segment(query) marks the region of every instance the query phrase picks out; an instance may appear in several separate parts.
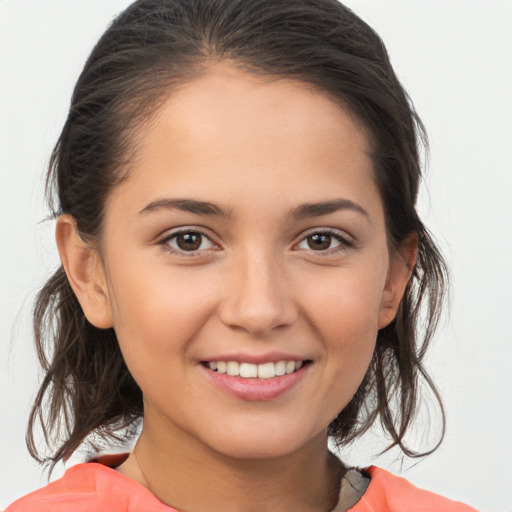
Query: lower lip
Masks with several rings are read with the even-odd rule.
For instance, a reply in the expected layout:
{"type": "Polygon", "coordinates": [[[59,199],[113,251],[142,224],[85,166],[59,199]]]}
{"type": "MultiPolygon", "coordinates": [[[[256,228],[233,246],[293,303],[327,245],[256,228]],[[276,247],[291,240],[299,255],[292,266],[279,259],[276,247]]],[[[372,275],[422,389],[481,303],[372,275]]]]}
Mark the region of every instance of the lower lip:
{"type": "Polygon", "coordinates": [[[211,370],[203,365],[202,367],[212,384],[227,393],[241,399],[249,401],[266,401],[274,399],[285,393],[295,386],[298,382],[304,378],[310,365],[308,364],[292,373],[268,379],[248,378],[244,378],[237,376],[231,376],[211,370]]]}

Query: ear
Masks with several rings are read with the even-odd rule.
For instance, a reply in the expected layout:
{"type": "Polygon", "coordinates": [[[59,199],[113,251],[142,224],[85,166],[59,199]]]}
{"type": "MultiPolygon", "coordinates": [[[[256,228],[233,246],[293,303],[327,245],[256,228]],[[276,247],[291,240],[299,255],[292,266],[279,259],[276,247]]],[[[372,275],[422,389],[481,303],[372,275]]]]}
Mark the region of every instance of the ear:
{"type": "Polygon", "coordinates": [[[382,297],[377,328],[382,329],[391,323],[395,317],[406,288],[413,271],[416,262],[418,250],[418,243],[416,234],[410,234],[397,249],[393,249],[391,253],[388,274],[382,297]]]}
{"type": "Polygon", "coordinates": [[[83,240],[78,231],[73,217],[67,214],[63,214],[57,219],[56,234],[56,240],[62,264],[70,284],[89,322],[99,328],[105,329],[113,326],[108,290],[106,283],[104,267],[100,257],[99,251],[83,240]]]}

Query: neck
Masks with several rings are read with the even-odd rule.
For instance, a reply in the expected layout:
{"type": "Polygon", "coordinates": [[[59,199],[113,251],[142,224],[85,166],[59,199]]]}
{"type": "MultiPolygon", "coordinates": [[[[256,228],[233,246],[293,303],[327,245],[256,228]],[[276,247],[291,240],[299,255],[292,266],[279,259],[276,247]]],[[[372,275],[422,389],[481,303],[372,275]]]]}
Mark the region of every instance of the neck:
{"type": "Polygon", "coordinates": [[[178,435],[159,437],[146,425],[134,450],[120,470],[149,489],[161,501],[180,511],[207,512],[293,512],[328,512],[336,506],[343,467],[327,450],[327,437],[323,434],[298,450],[282,456],[245,459],[228,457],[183,436],[178,435]]]}

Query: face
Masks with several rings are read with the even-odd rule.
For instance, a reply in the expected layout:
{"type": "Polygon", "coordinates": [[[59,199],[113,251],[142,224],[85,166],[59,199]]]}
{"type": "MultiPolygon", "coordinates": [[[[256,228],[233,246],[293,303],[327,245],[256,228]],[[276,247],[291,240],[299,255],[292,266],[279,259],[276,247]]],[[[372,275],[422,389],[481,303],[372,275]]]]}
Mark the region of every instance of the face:
{"type": "Polygon", "coordinates": [[[106,307],[127,364],[145,396],[145,426],[177,433],[191,443],[234,457],[268,457],[293,452],[321,435],[324,440],[327,426],[351,399],[369,366],[379,329],[391,320],[406,280],[396,278],[387,243],[383,207],[374,181],[364,131],[342,107],[304,83],[285,79],[271,81],[219,64],[199,78],[174,92],[149,125],[139,131],[140,149],[127,180],[115,188],[107,202],[101,247],[106,307]]]}

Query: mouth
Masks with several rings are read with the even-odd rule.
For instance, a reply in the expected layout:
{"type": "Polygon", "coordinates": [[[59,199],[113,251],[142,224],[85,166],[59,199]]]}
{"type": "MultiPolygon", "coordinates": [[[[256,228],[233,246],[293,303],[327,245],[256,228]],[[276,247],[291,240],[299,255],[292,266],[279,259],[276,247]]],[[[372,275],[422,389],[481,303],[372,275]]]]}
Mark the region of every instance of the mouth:
{"type": "Polygon", "coordinates": [[[282,359],[274,354],[273,356],[262,358],[246,355],[241,361],[228,356],[201,362],[202,366],[210,383],[227,394],[246,401],[267,401],[275,399],[290,392],[304,380],[309,373],[309,369],[313,362],[312,360],[296,360],[289,356],[282,359]]]}
{"type": "Polygon", "coordinates": [[[282,360],[275,362],[268,362],[260,364],[256,364],[234,361],[206,361],[202,363],[206,368],[214,372],[234,377],[238,377],[246,379],[260,379],[264,380],[287,375],[294,373],[304,366],[312,362],[308,360],[300,361],[290,361],[282,360]]]}

